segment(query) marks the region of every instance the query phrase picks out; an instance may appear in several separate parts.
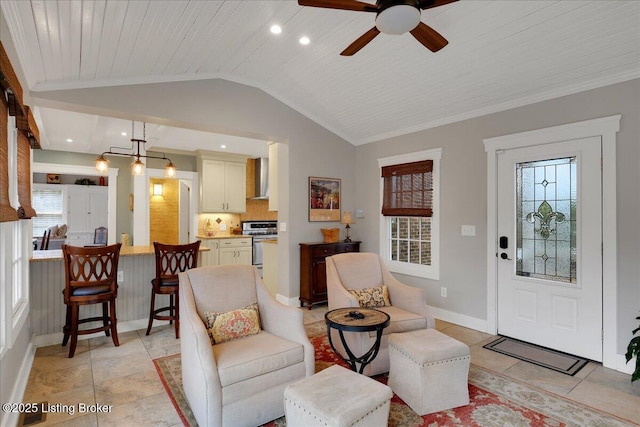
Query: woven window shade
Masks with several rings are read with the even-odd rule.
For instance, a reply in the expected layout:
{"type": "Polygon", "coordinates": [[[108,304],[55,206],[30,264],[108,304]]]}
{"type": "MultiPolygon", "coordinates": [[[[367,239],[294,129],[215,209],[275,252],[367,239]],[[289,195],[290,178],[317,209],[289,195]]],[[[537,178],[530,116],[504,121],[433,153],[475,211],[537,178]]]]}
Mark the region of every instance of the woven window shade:
{"type": "Polygon", "coordinates": [[[8,151],[8,108],[3,95],[0,104],[0,222],[16,221],[18,217],[16,210],[10,205],[9,194],[8,151]]]}
{"type": "Polygon", "coordinates": [[[1,41],[0,42],[0,75],[1,85],[5,90],[10,87],[12,95],[16,97],[16,101],[21,105],[24,105],[23,98],[23,91],[18,78],[12,66],[6,51],[1,41]]]}
{"type": "Polygon", "coordinates": [[[432,217],[432,199],[433,187],[432,179],[433,163],[431,159],[423,161],[382,167],[382,177],[384,182],[382,215],[387,216],[405,216],[432,217]]]}
{"type": "Polygon", "coordinates": [[[17,152],[18,172],[18,195],[20,206],[18,210],[19,217],[25,219],[29,219],[37,215],[31,204],[31,178],[30,163],[31,147],[28,139],[26,135],[20,132],[17,139],[18,148],[17,152]]]}

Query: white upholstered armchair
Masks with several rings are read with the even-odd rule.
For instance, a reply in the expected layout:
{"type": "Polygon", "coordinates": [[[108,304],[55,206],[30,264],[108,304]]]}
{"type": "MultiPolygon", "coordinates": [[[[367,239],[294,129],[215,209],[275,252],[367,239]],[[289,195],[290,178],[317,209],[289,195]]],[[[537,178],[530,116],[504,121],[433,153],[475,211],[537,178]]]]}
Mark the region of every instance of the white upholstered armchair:
{"type": "Polygon", "coordinates": [[[284,415],[284,389],[288,385],[315,373],[314,350],[304,330],[302,310],[279,303],[269,294],[255,268],[248,265],[226,265],[196,268],[179,274],[180,329],[183,384],[185,395],[199,426],[257,426],[284,415]],[[212,345],[205,323],[207,319],[205,312],[228,312],[246,307],[258,303],[261,332],[212,345]]]}
{"type": "MultiPolygon", "coordinates": [[[[348,290],[359,290],[378,287],[386,285],[389,293],[390,306],[380,307],[373,307],[388,314],[391,321],[390,325],[384,329],[379,352],[376,358],[365,369],[363,373],[370,376],[389,371],[388,340],[388,334],[435,327],[435,321],[428,311],[424,290],[403,284],[393,277],[378,254],[370,253],[343,253],[326,258],[326,264],[328,303],[329,310],[345,307],[359,307],[359,300],[348,290]]],[[[353,333],[344,333],[347,344],[356,356],[366,353],[371,347],[375,341],[375,332],[353,333]]],[[[334,344],[345,354],[336,330],[332,330],[334,344]]]]}

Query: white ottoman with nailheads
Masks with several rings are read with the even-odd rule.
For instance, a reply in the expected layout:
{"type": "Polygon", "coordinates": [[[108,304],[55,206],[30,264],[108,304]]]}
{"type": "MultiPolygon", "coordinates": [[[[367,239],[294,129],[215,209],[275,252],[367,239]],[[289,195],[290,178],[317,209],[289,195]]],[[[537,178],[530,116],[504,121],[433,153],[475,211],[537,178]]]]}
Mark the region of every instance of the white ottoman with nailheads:
{"type": "Polygon", "coordinates": [[[396,394],[403,400],[420,416],[469,404],[468,381],[468,374],[470,363],[470,351],[468,346],[434,329],[424,329],[410,332],[390,334],[388,340],[390,367],[388,384],[396,394]]]}
{"type": "Polygon", "coordinates": [[[286,427],[300,427],[329,426],[336,427],[359,426],[365,427],[374,426],[387,426],[391,400],[393,393],[389,387],[375,380],[338,365],[334,365],[320,372],[288,386],[284,391],[286,427]]]}

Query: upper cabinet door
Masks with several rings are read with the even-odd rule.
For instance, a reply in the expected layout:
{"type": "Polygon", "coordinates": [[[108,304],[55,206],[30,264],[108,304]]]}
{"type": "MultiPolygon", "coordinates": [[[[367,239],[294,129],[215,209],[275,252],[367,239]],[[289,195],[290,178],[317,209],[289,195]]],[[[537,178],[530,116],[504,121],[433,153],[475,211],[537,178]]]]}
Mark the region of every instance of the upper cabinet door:
{"type": "Polygon", "coordinates": [[[201,165],[201,212],[223,212],[242,213],[246,211],[246,163],[209,159],[203,159],[201,165]]]}
{"type": "Polygon", "coordinates": [[[226,196],[226,211],[229,212],[242,213],[246,211],[246,163],[225,162],[226,184],[225,192],[226,196]]]}
{"type": "Polygon", "coordinates": [[[221,212],[225,211],[225,162],[216,160],[202,159],[202,163],[201,201],[201,211],[206,212],[221,212]]]}

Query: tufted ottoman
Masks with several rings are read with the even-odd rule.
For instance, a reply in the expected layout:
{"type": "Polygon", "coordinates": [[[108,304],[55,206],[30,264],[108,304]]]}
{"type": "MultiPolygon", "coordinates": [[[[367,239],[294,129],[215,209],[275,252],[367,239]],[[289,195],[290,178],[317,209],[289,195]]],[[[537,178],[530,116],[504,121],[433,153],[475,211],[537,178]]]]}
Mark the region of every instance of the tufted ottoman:
{"type": "Polygon", "coordinates": [[[288,386],[284,393],[286,422],[288,427],[333,426],[337,427],[350,426],[387,426],[390,406],[390,400],[393,394],[389,387],[372,379],[337,365],[334,365],[322,371],[288,386]]]}
{"type": "Polygon", "coordinates": [[[468,382],[468,374],[470,363],[470,351],[468,346],[433,329],[425,329],[411,332],[390,334],[388,340],[390,367],[388,384],[396,394],[410,406],[418,415],[424,415],[469,404],[468,382]]]}

